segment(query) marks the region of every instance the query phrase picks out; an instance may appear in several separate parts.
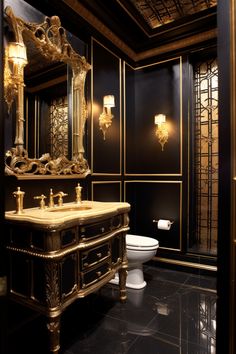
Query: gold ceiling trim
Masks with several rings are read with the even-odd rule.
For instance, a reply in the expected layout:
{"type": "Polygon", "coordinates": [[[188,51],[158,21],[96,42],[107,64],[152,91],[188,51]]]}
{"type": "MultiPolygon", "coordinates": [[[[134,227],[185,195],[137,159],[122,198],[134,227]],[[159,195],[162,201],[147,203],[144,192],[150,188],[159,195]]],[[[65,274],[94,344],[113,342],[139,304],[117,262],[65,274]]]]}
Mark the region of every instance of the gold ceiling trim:
{"type": "Polygon", "coordinates": [[[111,41],[119,48],[131,58],[135,58],[136,54],[131,48],[127,45],[106,26],[95,16],[78,1],[76,0],[61,0],[80,16],[84,19],[97,30],[101,33],[108,39],[111,41]]]}
{"type": "Polygon", "coordinates": [[[217,29],[213,29],[208,31],[198,34],[182,39],[163,45],[154,48],[146,51],[144,51],[136,55],[136,60],[134,61],[138,61],[142,60],[155,56],[167,53],[172,51],[177,50],[193,45],[209,40],[213,39],[217,37],[217,29]]]}

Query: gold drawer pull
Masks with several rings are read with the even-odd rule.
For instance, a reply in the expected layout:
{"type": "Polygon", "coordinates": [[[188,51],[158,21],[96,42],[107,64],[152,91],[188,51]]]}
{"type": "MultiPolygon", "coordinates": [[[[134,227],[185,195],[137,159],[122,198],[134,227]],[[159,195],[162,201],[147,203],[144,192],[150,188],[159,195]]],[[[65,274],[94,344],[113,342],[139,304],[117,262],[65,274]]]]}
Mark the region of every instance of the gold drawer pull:
{"type": "Polygon", "coordinates": [[[96,274],[99,278],[100,277],[102,273],[101,271],[97,271],[96,274]]]}
{"type": "Polygon", "coordinates": [[[101,258],[102,254],[100,251],[98,254],[97,252],[97,257],[100,258],[101,258]]]}

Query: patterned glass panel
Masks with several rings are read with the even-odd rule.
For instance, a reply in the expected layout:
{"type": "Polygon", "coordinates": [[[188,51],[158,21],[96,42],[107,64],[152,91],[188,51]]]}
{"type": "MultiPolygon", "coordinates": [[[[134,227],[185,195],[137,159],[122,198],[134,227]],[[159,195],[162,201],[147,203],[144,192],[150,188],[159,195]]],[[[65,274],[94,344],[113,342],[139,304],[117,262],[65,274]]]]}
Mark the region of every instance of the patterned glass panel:
{"type": "Polygon", "coordinates": [[[50,153],[54,160],[60,156],[68,156],[68,108],[67,97],[60,97],[62,98],[53,99],[50,106],[50,126],[49,133],[50,137],[49,138],[51,149],[50,153]]]}
{"type": "Polygon", "coordinates": [[[195,102],[194,113],[195,117],[194,128],[194,197],[195,195],[194,225],[191,242],[192,250],[201,253],[205,253],[213,255],[217,255],[217,245],[218,229],[217,225],[218,217],[218,128],[218,68],[216,58],[203,62],[197,63],[194,68],[194,90],[195,102]]]}

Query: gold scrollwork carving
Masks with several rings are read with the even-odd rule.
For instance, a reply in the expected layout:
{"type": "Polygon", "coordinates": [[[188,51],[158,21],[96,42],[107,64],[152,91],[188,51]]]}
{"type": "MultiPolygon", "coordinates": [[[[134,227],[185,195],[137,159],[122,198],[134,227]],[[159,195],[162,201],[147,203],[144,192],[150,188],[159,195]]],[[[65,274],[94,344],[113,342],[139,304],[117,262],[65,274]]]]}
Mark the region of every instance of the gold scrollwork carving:
{"type": "MultiPolygon", "coordinates": [[[[29,176],[40,175],[71,175],[75,174],[79,177],[86,177],[90,172],[87,161],[84,157],[84,152],[83,139],[88,112],[84,92],[86,76],[91,67],[84,57],[76,53],[67,39],[66,30],[61,26],[61,22],[58,16],[45,17],[45,21],[39,24],[28,22],[21,18],[15,16],[11,7],[7,6],[5,10],[6,18],[14,32],[16,44],[25,47],[23,33],[27,36],[41,55],[51,62],[62,62],[67,64],[71,67],[72,75],[73,110],[72,115],[73,136],[72,143],[72,160],[70,161],[63,155],[54,160],[47,152],[39,158],[29,158],[28,153],[24,146],[24,131],[23,127],[24,121],[23,113],[24,97],[24,76],[23,67],[18,64],[14,64],[16,69],[18,65],[21,70],[20,81],[19,86],[11,84],[11,74],[8,61],[7,51],[6,49],[4,76],[5,99],[9,109],[15,97],[16,99],[16,129],[15,146],[6,152],[5,165],[5,170],[7,175],[25,175],[29,176]]],[[[27,57],[24,64],[27,65],[27,57]]]]}
{"type": "Polygon", "coordinates": [[[60,295],[59,284],[58,267],[57,263],[51,262],[49,262],[45,264],[45,268],[46,288],[46,301],[48,305],[50,308],[54,308],[60,305],[60,295]]]}

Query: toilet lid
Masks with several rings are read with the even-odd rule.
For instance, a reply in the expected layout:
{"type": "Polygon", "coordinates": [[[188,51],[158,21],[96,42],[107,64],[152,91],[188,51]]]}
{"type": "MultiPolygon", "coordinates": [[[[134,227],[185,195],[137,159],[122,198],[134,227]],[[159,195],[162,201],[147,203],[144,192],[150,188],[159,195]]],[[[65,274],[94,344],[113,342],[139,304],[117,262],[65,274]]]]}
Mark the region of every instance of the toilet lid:
{"type": "Polygon", "coordinates": [[[126,243],[128,246],[143,247],[154,247],[159,245],[159,243],[156,239],[144,236],[141,236],[128,234],[126,236],[126,243]]]}

